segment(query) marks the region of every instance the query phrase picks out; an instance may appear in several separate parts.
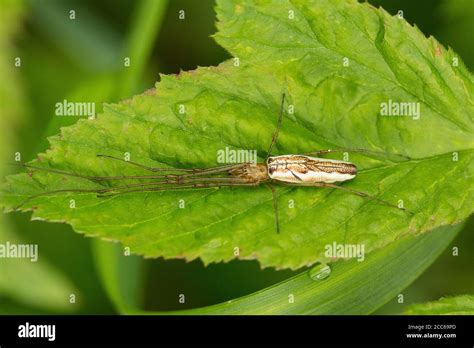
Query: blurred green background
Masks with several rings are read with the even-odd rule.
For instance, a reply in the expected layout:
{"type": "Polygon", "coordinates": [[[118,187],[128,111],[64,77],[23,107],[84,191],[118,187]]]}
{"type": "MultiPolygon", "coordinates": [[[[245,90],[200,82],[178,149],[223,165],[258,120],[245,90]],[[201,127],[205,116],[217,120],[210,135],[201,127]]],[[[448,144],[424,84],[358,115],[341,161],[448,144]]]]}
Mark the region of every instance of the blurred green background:
{"type": "MultiPolygon", "coordinates": [[[[67,0],[22,1],[2,0],[0,7],[0,68],[1,74],[0,163],[12,162],[16,152],[20,152],[23,161],[30,161],[37,153],[47,149],[46,137],[58,133],[59,127],[75,123],[76,117],[54,117],[55,103],[63,100],[96,102],[96,112],[100,112],[102,102],[116,102],[153,87],[161,74],[174,74],[201,66],[216,65],[230,56],[209,37],[215,30],[214,2],[210,0],[73,1],[67,0]],[[123,68],[124,57],[131,57],[132,67],[123,68]],[[15,67],[15,57],[21,58],[21,67],[15,67]],[[70,19],[71,10],[75,11],[75,19],[70,19]],[[183,9],[184,19],[178,17],[183,9]]],[[[0,260],[0,313],[117,313],[130,306],[150,310],[169,310],[200,307],[232,299],[261,289],[298,273],[289,271],[261,270],[257,261],[233,261],[227,264],[215,264],[205,268],[199,260],[189,263],[179,260],[144,260],[136,256],[124,258],[118,245],[86,238],[72,231],[68,225],[29,221],[29,214],[0,215],[0,243],[17,241],[39,244],[39,260],[36,264],[25,260],[0,260]],[[186,294],[186,303],[178,303],[179,294],[186,294]]],[[[402,10],[407,21],[414,23],[427,35],[433,35],[445,45],[453,47],[472,71],[474,64],[474,4],[472,0],[428,0],[420,1],[370,0],[373,5],[383,7],[393,15],[402,10]]],[[[376,313],[382,314],[401,313],[408,304],[438,299],[442,296],[470,293],[474,295],[474,219],[471,218],[454,242],[432,266],[403,293],[405,302],[401,304],[394,298],[376,313]],[[459,256],[452,256],[452,247],[459,248],[459,256]]],[[[0,172],[2,177],[13,170],[2,165],[0,172]]]]}

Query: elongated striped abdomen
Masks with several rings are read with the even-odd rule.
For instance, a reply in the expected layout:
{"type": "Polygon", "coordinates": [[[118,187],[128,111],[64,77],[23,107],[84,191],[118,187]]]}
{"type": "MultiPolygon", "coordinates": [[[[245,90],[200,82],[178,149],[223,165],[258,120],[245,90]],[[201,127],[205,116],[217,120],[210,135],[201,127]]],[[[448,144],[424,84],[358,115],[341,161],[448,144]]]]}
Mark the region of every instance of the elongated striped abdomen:
{"type": "Polygon", "coordinates": [[[319,158],[302,155],[284,155],[280,156],[272,156],[268,158],[267,163],[268,174],[271,179],[278,181],[292,183],[328,183],[341,182],[353,179],[357,173],[357,169],[355,165],[349,162],[330,159],[319,158]]]}

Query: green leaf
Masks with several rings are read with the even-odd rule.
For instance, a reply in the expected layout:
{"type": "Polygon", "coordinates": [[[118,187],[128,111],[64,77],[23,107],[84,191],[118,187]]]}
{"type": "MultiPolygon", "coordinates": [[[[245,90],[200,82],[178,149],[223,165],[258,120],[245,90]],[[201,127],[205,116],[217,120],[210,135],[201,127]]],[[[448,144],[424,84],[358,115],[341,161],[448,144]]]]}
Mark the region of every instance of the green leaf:
{"type": "MultiPolygon", "coordinates": [[[[289,104],[294,106],[294,114],[286,114],[274,154],[300,153],[335,147],[361,148],[409,155],[413,160],[401,160],[390,156],[378,158],[352,154],[350,160],[359,166],[359,177],[343,186],[368,193],[397,204],[401,201],[415,216],[338,190],[311,188],[277,187],[281,234],[275,233],[271,192],[266,187],[248,188],[186,190],[167,192],[141,192],[98,199],[95,194],[58,194],[36,198],[23,206],[23,210],[32,210],[35,219],[70,223],[77,232],[110,240],[119,240],[134,253],[152,257],[201,259],[206,263],[232,260],[237,246],[240,259],[258,259],[263,267],[296,268],[326,261],[325,246],[334,243],[364,244],[366,253],[383,247],[408,234],[419,234],[441,226],[458,223],[470,215],[474,206],[473,174],[474,170],[473,78],[463,65],[451,66],[455,53],[445,49],[433,38],[426,39],[419,30],[381,10],[353,1],[310,1],[237,3],[223,1],[218,3],[218,42],[237,57],[216,67],[202,68],[175,76],[162,76],[157,88],[118,104],[107,105],[97,119],[80,121],[50,139],[51,149],[40,155],[36,165],[91,175],[143,174],[147,172],[119,162],[95,157],[99,153],[122,157],[128,152],[133,160],[150,166],[205,167],[217,165],[217,151],[226,149],[255,149],[262,161],[275,128],[282,92],[286,88],[289,104]],[[380,116],[381,102],[420,102],[420,118],[380,116]],[[70,199],[75,199],[76,208],[70,209],[70,199]],[[289,208],[288,200],[294,200],[295,208],[289,208]],[[289,19],[289,11],[294,11],[295,19],[289,19]],[[349,66],[343,66],[344,58],[348,58],[349,66]]],[[[71,188],[98,188],[103,186],[86,180],[36,171],[31,176],[24,174],[9,177],[1,203],[9,210],[30,195],[48,190],[71,188]]]]}
{"type": "Polygon", "coordinates": [[[405,314],[414,315],[474,315],[474,295],[461,295],[459,296],[442,298],[437,301],[413,305],[408,308],[405,312],[405,314]]]}

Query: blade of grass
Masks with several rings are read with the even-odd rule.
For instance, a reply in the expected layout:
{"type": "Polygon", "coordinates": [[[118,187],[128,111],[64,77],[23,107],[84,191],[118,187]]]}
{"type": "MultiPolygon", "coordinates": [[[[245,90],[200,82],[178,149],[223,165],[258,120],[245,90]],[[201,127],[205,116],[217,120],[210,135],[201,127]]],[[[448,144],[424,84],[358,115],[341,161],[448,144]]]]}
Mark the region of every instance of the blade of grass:
{"type": "Polygon", "coordinates": [[[340,262],[331,265],[332,270],[330,276],[324,280],[318,281],[311,279],[307,271],[273,286],[243,297],[223,303],[207,307],[180,311],[164,312],[127,311],[128,314],[181,314],[185,315],[208,314],[221,315],[238,314],[369,314],[373,312],[398,294],[421,274],[446,248],[462,228],[462,224],[454,226],[441,227],[429,233],[416,237],[408,236],[384,248],[368,254],[362,263],[355,260],[340,262]],[[294,296],[294,303],[290,303],[289,298],[290,294],[294,296]]]}
{"type": "Polygon", "coordinates": [[[60,1],[52,1],[46,4],[38,1],[30,1],[29,3],[33,11],[32,17],[38,27],[58,48],[63,50],[69,58],[86,71],[110,71],[115,70],[120,67],[117,50],[113,49],[119,44],[120,39],[117,33],[111,29],[101,18],[97,17],[85,7],[76,3],[72,6],[68,6],[64,3],[60,1]],[[75,19],[70,19],[70,11],[75,11],[75,19]]]}
{"type": "Polygon", "coordinates": [[[458,296],[452,296],[444,298],[440,298],[439,300],[425,303],[420,303],[412,305],[404,312],[404,314],[411,315],[474,315],[474,295],[460,295],[458,296]]]}
{"type": "MultiPolygon", "coordinates": [[[[80,291],[63,271],[55,266],[42,252],[40,246],[37,260],[33,262],[27,258],[0,258],[0,315],[9,314],[17,314],[22,311],[29,315],[33,309],[40,312],[70,313],[76,311],[78,306],[72,306],[68,300],[70,294],[75,294],[80,297],[80,291]]],[[[2,177],[8,170],[4,163],[10,162],[14,153],[19,147],[19,141],[17,131],[20,126],[30,121],[29,115],[30,107],[26,101],[24,83],[19,69],[12,64],[12,57],[21,56],[20,51],[13,43],[17,37],[21,35],[26,8],[24,2],[20,1],[9,0],[0,2],[0,74],[2,78],[2,85],[0,89],[1,110],[0,125],[0,173],[2,177]]],[[[32,243],[13,222],[12,218],[0,214],[0,243],[3,247],[7,243],[14,245],[32,243]]]]}
{"type": "Polygon", "coordinates": [[[132,255],[130,256],[124,256],[124,249],[120,245],[98,240],[94,240],[92,247],[96,267],[105,290],[118,312],[125,312],[131,308],[137,308],[141,305],[142,295],[143,273],[143,261],[141,257],[132,255]]]}
{"type": "Polygon", "coordinates": [[[127,36],[124,52],[124,56],[130,58],[130,67],[126,68],[120,83],[121,88],[118,96],[121,99],[130,97],[134,93],[138,92],[139,84],[142,78],[147,63],[152,50],[153,44],[159,34],[168,2],[167,0],[142,0],[137,6],[131,22],[130,30],[127,36]]]}

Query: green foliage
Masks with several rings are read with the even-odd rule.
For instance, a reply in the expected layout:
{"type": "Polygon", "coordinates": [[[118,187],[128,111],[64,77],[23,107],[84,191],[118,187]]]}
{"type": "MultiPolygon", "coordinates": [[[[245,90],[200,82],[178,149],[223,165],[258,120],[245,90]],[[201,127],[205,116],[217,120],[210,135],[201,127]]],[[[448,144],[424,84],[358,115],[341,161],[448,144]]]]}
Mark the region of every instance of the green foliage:
{"type": "MultiPolygon", "coordinates": [[[[13,300],[17,303],[47,310],[54,310],[58,312],[67,312],[72,310],[68,300],[71,293],[79,294],[78,290],[72,285],[70,281],[45,259],[40,256],[36,262],[32,262],[28,259],[0,259],[0,299],[6,299],[13,300]],[[30,291],[34,288],[35,292],[30,291]]],[[[16,140],[12,131],[25,121],[26,106],[18,70],[13,64],[13,57],[18,57],[11,42],[13,35],[17,35],[20,19],[24,13],[24,3],[16,1],[5,1],[0,4],[0,72],[3,82],[0,88],[0,100],[2,100],[2,113],[0,119],[0,162],[11,161],[12,155],[15,150],[16,140]],[[4,103],[7,99],[10,103],[4,103]]],[[[0,244],[6,244],[27,243],[18,234],[7,217],[2,215],[0,219],[0,244]]],[[[5,169],[0,163],[0,174],[4,174],[5,169]]],[[[0,307],[0,313],[6,313],[2,303],[0,307]]]]}
{"type": "MultiPolygon", "coordinates": [[[[36,165],[90,175],[147,174],[121,163],[95,157],[99,153],[122,157],[127,151],[133,160],[150,166],[203,167],[216,165],[217,149],[257,149],[260,159],[264,158],[275,126],[282,90],[286,89],[295,112],[285,117],[275,152],[280,154],[305,152],[334,147],[352,147],[399,153],[413,157],[409,161],[353,155],[350,159],[360,167],[359,176],[345,186],[372,194],[396,204],[401,199],[414,216],[343,192],[308,188],[278,187],[281,235],[275,234],[271,194],[266,187],[137,193],[98,199],[95,194],[57,194],[38,198],[23,205],[22,210],[32,210],[35,219],[70,223],[77,232],[121,242],[133,252],[148,257],[201,259],[206,263],[232,260],[237,246],[242,259],[258,259],[262,267],[297,268],[328,260],[324,254],[324,246],[333,242],[365,244],[366,252],[383,247],[408,234],[417,234],[460,222],[471,214],[474,203],[472,176],[474,171],[472,77],[462,63],[454,68],[451,63],[455,53],[445,49],[433,38],[426,39],[419,30],[381,10],[353,1],[296,1],[281,3],[244,1],[239,4],[222,0],[218,4],[218,42],[236,57],[215,67],[206,67],[174,76],[163,76],[155,89],[118,104],[107,105],[97,119],[80,121],[50,139],[51,149],[39,156],[36,165]],[[406,117],[380,117],[380,104],[390,99],[396,102],[419,102],[422,116],[416,120],[406,117]],[[288,208],[289,199],[296,201],[295,209],[288,208]],[[179,209],[180,199],[185,200],[186,208],[179,209]],[[70,199],[75,199],[75,209],[70,208],[70,199]]],[[[9,177],[1,203],[8,211],[30,195],[49,190],[69,188],[98,188],[102,186],[86,180],[37,171],[31,176],[24,174],[9,177]]]]}
{"type": "Polygon", "coordinates": [[[405,314],[414,315],[474,315],[474,295],[462,295],[460,296],[442,298],[437,301],[430,302],[421,304],[416,304],[411,306],[406,310],[405,314]]]}

